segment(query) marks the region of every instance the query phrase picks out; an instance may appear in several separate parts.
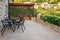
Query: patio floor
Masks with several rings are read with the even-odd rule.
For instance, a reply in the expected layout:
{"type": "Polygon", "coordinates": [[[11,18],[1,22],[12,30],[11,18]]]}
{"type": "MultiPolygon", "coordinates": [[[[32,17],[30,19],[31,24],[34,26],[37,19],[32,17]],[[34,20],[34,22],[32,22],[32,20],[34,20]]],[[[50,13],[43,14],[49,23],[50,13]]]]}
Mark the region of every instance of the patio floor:
{"type": "Polygon", "coordinates": [[[41,24],[39,24],[33,21],[27,20],[25,21],[25,25],[26,29],[25,32],[22,32],[21,29],[16,29],[16,31],[14,33],[10,30],[6,30],[6,31],[2,37],[0,34],[0,40],[60,40],[60,33],[58,33],[48,28],[41,24]]]}

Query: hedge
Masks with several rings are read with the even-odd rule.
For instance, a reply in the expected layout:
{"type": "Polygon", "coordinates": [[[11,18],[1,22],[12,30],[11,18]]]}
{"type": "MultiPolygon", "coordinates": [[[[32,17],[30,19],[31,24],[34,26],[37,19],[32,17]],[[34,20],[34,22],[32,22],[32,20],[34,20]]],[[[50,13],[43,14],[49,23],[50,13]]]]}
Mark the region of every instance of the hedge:
{"type": "Polygon", "coordinates": [[[60,26],[60,18],[52,16],[47,16],[41,15],[41,19],[44,20],[45,23],[46,21],[52,24],[60,26]]]}
{"type": "MultiPolygon", "coordinates": [[[[17,6],[11,6],[10,4],[10,11],[9,9],[10,13],[10,16],[15,17],[13,16],[17,17],[15,16],[21,16],[22,14],[22,8],[17,6]]],[[[38,13],[36,9],[34,9],[31,7],[24,7],[24,15],[26,15],[30,17],[32,17],[37,16],[37,12],[38,13]]]]}

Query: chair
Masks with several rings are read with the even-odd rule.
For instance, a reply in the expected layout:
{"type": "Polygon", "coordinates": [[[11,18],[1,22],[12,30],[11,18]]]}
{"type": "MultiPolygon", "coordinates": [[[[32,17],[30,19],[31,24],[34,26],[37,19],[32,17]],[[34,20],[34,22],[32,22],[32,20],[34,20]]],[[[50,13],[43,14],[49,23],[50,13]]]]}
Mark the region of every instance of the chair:
{"type": "Polygon", "coordinates": [[[23,28],[24,26],[24,29],[26,29],[24,25],[25,20],[24,17],[20,17],[20,23],[23,28]]]}
{"type": "Polygon", "coordinates": [[[24,25],[24,21],[26,20],[19,21],[21,20],[16,20],[16,26],[18,26],[18,30],[20,25],[23,33],[24,32],[25,26],[24,25]],[[24,30],[23,28],[24,26],[24,30]]]}
{"type": "Polygon", "coordinates": [[[12,21],[13,33],[16,29],[16,22],[17,21],[13,20],[12,21]]]}
{"type": "Polygon", "coordinates": [[[2,34],[0,35],[3,35],[8,25],[9,24],[4,21],[6,20],[1,20],[3,26],[1,30],[2,34]]]}
{"type": "Polygon", "coordinates": [[[23,28],[24,26],[24,29],[26,29],[24,24],[25,20],[22,20],[20,23],[23,28]]]}
{"type": "Polygon", "coordinates": [[[13,21],[9,19],[4,19],[6,20],[1,20],[3,26],[1,30],[2,33],[0,34],[3,35],[6,29],[7,28],[11,29],[14,33],[15,30],[14,21],[13,21]]]}

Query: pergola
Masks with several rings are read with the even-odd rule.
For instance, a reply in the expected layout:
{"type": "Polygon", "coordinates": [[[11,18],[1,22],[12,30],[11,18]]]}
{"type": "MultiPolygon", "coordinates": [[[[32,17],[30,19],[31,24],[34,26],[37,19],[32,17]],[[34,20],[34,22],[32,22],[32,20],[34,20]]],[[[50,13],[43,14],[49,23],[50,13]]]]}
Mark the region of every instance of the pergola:
{"type": "MultiPolygon", "coordinates": [[[[10,3],[8,4],[14,6],[18,6],[22,7],[22,15],[24,18],[24,7],[30,7],[34,8],[34,5],[36,4],[32,3],[10,3]]],[[[10,15],[9,14],[9,16],[10,16],[10,15]]]]}

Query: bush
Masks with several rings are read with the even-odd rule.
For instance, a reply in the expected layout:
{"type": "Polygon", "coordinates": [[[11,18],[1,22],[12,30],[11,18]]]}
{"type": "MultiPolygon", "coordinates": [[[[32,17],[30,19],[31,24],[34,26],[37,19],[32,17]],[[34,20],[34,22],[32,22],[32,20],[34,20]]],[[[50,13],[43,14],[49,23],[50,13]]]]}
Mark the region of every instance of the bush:
{"type": "Polygon", "coordinates": [[[10,11],[9,9],[10,13],[10,16],[12,16],[16,17],[22,15],[22,13],[21,9],[22,11],[21,7],[11,6],[10,7],[10,11]]]}
{"type": "Polygon", "coordinates": [[[52,16],[45,16],[41,15],[41,19],[50,23],[56,25],[60,26],[60,18],[59,18],[52,16]]]}
{"type": "MultiPolygon", "coordinates": [[[[10,12],[10,16],[15,17],[23,15],[22,14],[22,8],[17,6],[11,6],[10,4],[10,10],[9,10],[10,12]]],[[[30,17],[38,16],[37,15],[37,10],[30,7],[24,7],[24,15],[26,15],[30,17]]]]}

